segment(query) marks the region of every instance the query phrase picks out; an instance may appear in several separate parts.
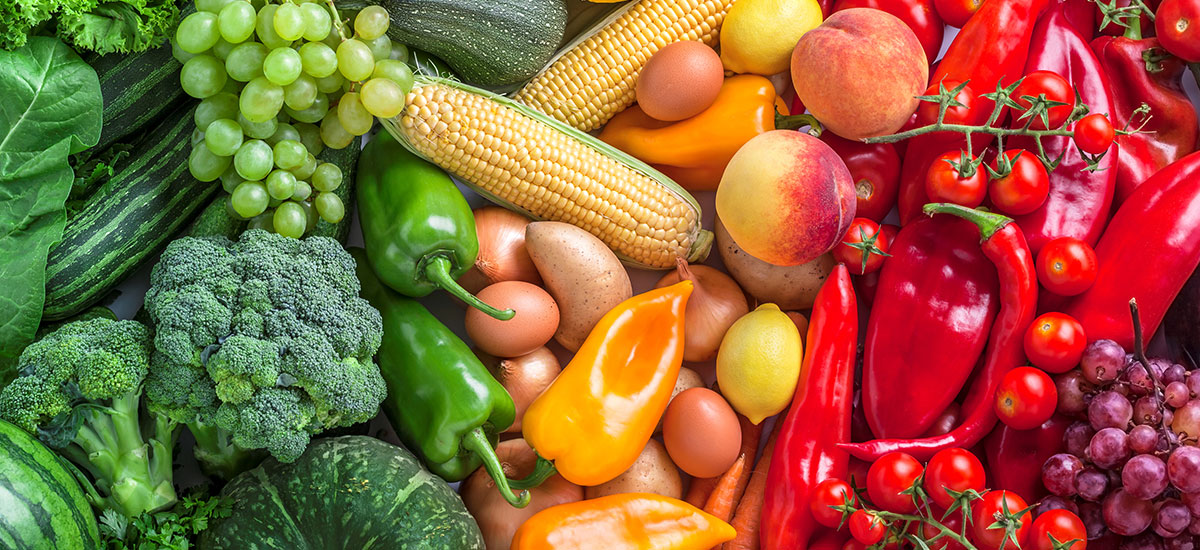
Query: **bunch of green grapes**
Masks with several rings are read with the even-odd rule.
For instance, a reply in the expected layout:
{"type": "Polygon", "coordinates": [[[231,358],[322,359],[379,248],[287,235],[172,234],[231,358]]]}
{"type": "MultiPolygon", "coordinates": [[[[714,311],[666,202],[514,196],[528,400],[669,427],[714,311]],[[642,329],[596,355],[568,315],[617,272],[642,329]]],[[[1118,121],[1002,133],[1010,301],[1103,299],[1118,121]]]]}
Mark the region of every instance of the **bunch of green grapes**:
{"type": "Polygon", "coordinates": [[[353,36],[347,36],[347,28],[331,2],[317,0],[196,0],[197,11],[180,22],[173,45],[175,55],[183,64],[179,79],[185,93],[202,100],[195,112],[196,131],[188,168],[199,181],[219,181],[230,196],[227,205],[231,215],[250,220],[250,225],[298,238],[315,227],[318,217],[335,224],[344,217],[346,207],[334,192],[344,178],[338,166],[315,159],[325,147],[340,149],[370,130],[376,117],[390,118],[400,114],[414,78],[406,63],[407,48],[388,39],[389,13],[380,6],[368,6],[353,17],[353,36]]]}

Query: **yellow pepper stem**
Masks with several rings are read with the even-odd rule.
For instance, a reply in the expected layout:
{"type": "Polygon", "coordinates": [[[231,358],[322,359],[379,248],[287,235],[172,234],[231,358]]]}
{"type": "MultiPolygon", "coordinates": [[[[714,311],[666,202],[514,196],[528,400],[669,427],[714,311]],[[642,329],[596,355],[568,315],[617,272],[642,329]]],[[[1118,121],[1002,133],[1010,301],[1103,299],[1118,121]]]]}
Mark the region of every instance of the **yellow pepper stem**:
{"type": "Polygon", "coordinates": [[[523,508],[529,504],[532,495],[527,491],[522,491],[519,497],[513,492],[495,451],[481,427],[477,427],[466,435],[462,441],[463,447],[479,456],[485,469],[494,481],[498,490],[508,503],[517,508],[523,508]]]}

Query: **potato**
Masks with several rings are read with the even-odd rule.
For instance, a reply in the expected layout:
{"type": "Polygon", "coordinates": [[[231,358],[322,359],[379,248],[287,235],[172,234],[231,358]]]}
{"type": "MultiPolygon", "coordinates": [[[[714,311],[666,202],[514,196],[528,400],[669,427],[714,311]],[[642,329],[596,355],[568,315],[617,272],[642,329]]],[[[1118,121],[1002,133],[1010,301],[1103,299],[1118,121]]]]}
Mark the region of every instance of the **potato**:
{"type": "Polygon", "coordinates": [[[836,263],[831,254],[826,253],[807,263],[794,266],[778,266],[755,258],[740,248],[718,218],[715,231],[717,247],[727,270],[743,289],[761,303],[774,303],[784,310],[807,309],[811,307],[817,293],[836,263]]]}
{"type": "Polygon", "coordinates": [[[530,223],[526,228],[526,248],[544,282],[545,287],[558,305],[560,315],[558,327],[554,339],[570,351],[577,351],[599,320],[615,306],[632,296],[632,286],[627,272],[616,256],[602,241],[585,230],[567,223],[544,221],[530,223]]]}
{"type": "MultiPolygon", "coordinates": [[[[674,387],[671,394],[671,400],[684,390],[697,387],[706,387],[703,378],[695,371],[686,367],[681,367],[674,387]]],[[[660,433],[662,429],[662,420],[661,417],[654,433],[660,433]]]]}
{"type": "Polygon", "coordinates": [[[652,493],[678,499],[682,498],[683,487],[679,470],[671,460],[664,445],[657,440],[651,439],[647,444],[633,465],[617,477],[603,484],[585,488],[585,498],[590,499],[615,494],[638,492],[652,493]]]}

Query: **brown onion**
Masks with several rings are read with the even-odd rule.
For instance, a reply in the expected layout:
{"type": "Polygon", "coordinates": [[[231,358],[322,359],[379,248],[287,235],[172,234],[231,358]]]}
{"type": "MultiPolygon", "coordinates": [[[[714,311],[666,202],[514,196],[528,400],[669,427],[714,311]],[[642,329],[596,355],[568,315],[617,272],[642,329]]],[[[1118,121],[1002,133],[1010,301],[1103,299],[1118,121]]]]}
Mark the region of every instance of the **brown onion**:
{"type": "Polygon", "coordinates": [[[476,351],[493,375],[509,393],[513,400],[516,411],[516,420],[504,433],[513,433],[521,431],[523,415],[526,409],[553,381],[561,370],[560,364],[553,352],[543,346],[525,355],[514,358],[498,358],[476,351]]]}
{"type": "MultiPolygon", "coordinates": [[[[508,550],[516,530],[528,519],[540,511],[553,506],[583,500],[584,489],[555,474],[535,488],[529,489],[531,496],[530,504],[524,508],[515,508],[505,501],[485,469],[481,467],[462,483],[460,495],[467,509],[475,519],[482,533],[487,550],[508,550]]],[[[501,442],[495,449],[506,476],[512,479],[521,479],[533,472],[537,459],[536,454],[523,439],[518,438],[501,442]]]]}
{"type": "Polygon", "coordinates": [[[514,280],[527,282],[541,285],[541,278],[525,248],[525,226],[530,222],[528,218],[498,206],[486,206],[473,210],[475,221],[479,250],[475,263],[459,280],[459,284],[472,293],[476,293],[483,288],[498,282],[514,280]]]}
{"type": "Polygon", "coordinates": [[[685,361],[694,362],[708,361],[716,357],[718,349],[726,332],[735,321],[749,312],[749,306],[742,290],[732,278],[717,269],[702,265],[688,265],[685,260],[680,259],[677,264],[677,270],[666,275],[656,285],[657,289],[685,280],[693,281],[694,288],[685,310],[684,351],[683,357],[685,361]]]}

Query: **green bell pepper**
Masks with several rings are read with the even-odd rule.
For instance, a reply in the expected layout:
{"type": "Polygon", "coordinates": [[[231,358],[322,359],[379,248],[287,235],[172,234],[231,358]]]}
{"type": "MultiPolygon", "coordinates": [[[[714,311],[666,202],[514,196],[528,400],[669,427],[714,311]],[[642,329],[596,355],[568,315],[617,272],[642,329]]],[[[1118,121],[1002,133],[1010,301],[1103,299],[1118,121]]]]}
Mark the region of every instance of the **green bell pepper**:
{"type": "Polygon", "coordinates": [[[400,293],[410,297],[424,297],[440,287],[468,304],[498,319],[507,320],[514,316],[513,309],[500,310],[483,302],[460,286],[456,280],[474,264],[479,248],[473,214],[463,195],[445,172],[408,151],[386,132],[382,130],[369,142],[360,156],[356,186],[358,208],[367,255],[371,266],[385,284],[400,293]]]}

